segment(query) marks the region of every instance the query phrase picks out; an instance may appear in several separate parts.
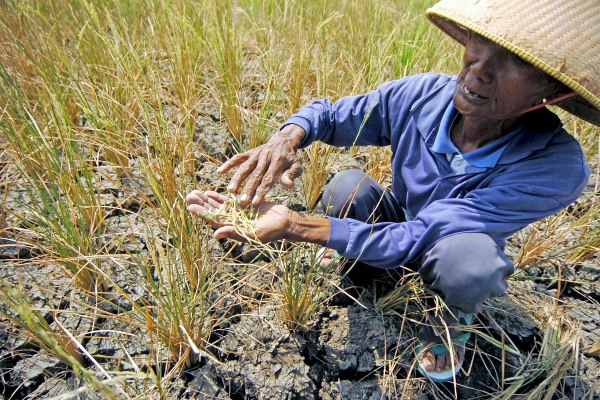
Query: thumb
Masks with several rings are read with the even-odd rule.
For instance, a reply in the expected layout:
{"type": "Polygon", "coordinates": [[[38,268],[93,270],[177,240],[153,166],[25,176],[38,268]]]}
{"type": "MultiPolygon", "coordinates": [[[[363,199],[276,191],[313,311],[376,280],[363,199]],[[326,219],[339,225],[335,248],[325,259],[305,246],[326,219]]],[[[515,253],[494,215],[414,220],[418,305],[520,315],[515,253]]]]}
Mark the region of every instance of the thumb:
{"type": "Polygon", "coordinates": [[[213,236],[217,239],[234,239],[238,236],[233,226],[224,226],[220,228],[219,228],[214,232],[213,236]]]}
{"type": "Polygon", "coordinates": [[[281,182],[284,187],[291,190],[294,186],[294,180],[301,174],[302,170],[300,163],[296,162],[282,174],[281,178],[281,182]]]}

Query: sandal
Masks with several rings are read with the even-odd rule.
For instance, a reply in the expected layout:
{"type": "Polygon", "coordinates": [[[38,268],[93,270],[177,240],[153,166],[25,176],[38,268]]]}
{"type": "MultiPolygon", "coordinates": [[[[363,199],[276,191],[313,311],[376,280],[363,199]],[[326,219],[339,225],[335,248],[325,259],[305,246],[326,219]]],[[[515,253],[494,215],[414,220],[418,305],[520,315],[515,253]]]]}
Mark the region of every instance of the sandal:
{"type": "MultiPolygon", "coordinates": [[[[439,372],[435,371],[427,372],[421,363],[421,357],[426,350],[432,351],[435,356],[448,353],[449,349],[447,343],[441,342],[434,343],[436,342],[426,341],[428,342],[419,342],[415,349],[417,357],[417,366],[420,373],[435,383],[451,381],[460,371],[465,358],[459,362],[458,361],[454,363],[454,369],[446,369],[439,372]]],[[[460,334],[452,338],[452,347],[460,346],[464,346],[470,338],[470,331],[463,331],[460,334]]],[[[466,326],[471,325],[474,319],[474,314],[466,314],[459,311],[458,314],[458,324],[466,326]]]]}

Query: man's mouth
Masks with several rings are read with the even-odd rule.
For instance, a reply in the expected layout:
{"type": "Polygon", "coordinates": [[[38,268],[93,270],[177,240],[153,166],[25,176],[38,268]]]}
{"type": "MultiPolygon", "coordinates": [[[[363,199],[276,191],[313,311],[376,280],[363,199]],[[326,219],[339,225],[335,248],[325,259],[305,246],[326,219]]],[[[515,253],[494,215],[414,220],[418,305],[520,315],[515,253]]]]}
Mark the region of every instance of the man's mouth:
{"type": "Polygon", "coordinates": [[[475,92],[473,92],[467,89],[466,85],[463,85],[463,93],[469,98],[481,100],[485,100],[489,98],[482,96],[479,94],[475,92]]]}

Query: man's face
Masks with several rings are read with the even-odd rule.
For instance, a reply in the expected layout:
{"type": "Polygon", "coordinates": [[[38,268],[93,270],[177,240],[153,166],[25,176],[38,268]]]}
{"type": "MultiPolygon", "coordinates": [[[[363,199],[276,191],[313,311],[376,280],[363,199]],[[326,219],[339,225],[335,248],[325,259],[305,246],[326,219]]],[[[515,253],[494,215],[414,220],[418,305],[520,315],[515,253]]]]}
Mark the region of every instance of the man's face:
{"type": "Polygon", "coordinates": [[[453,98],[455,106],[462,115],[485,120],[509,120],[519,116],[522,111],[538,103],[556,92],[558,86],[541,72],[511,52],[481,36],[473,33],[463,56],[463,69],[459,75],[453,98]]]}

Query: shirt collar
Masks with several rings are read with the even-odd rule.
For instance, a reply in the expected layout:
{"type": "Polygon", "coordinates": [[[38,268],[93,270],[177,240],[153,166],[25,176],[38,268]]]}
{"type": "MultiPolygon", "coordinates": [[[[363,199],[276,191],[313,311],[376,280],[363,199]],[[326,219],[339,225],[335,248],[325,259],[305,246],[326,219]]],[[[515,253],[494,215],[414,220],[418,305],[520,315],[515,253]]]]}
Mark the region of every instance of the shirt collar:
{"type": "Polygon", "coordinates": [[[436,138],[431,148],[434,152],[441,154],[459,154],[470,164],[479,168],[490,168],[495,167],[508,145],[521,131],[521,127],[518,127],[507,134],[473,151],[463,154],[452,142],[450,135],[450,130],[458,112],[454,106],[453,101],[450,101],[442,117],[436,138]]]}
{"type": "MultiPolygon", "coordinates": [[[[545,108],[530,112],[523,119],[521,125],[510,134],[502,137],[508,140],[505,149],[499,154],[495,164],[507,164],[516,162],[545,147],[555,134],[562,130],[562,124],[557,115],[545,108]]],[[[456,84],[456,77],[453,77],[446,82],[428,93],[420,99],[416,101],[411,110],[412,115],[418,130],[423,137],[426,144],[433,150],[433,146],[437,137],[438,128],[441,124],[442,120],[450,105],[456,84]]]]}
{"type": "Polygon", "coordinates": [[[451,141],[450,134],[450,130],[455,119],[458,113],[453,104],[453,101],[450,101],[442,117],[437,134],[431,149],[438,154],[451,154],[460,153],[460,152],[451,141]]]}

